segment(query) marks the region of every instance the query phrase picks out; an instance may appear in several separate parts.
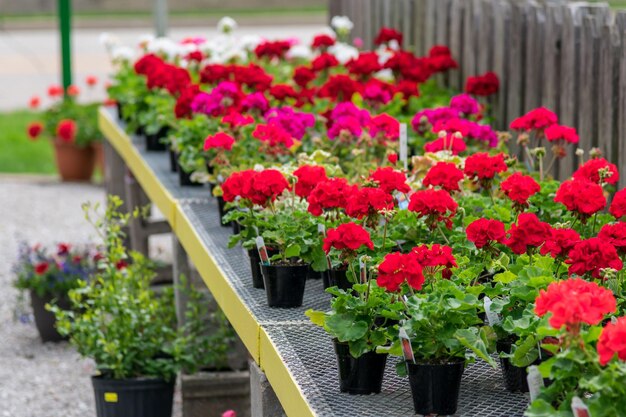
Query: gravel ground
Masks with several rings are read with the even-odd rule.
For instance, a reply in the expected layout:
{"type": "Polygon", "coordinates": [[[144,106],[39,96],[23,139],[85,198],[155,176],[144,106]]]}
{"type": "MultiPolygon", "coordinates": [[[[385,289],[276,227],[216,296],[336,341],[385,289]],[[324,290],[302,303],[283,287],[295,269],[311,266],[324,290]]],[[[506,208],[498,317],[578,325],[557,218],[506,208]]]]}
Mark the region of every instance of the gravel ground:
{"type": "MultiPolygon", "coordinates": [[[[0,297],[0,417],[84,417],[95,416],[93,393],[89,377],[93,368],[89,361],[81,359],[68,343],[50,344],[41,344],[34,324],[24,324],[14,321],[13,315],[16,304],[17,291],[11,286],[12,277],[11,266],[16,257],[19,240],[25,240],[31,243],[53,244],[62,241],[81,243],[92,241],[95,236],[90,226],[84,221],[81,205],[84,201],[104,202],[104,193],[101,187],[82,184],[62,184],[45,180],[31,179],[27,180],[13,177],[0,177],[0,284],[2,288],[0,297]]],[[[174,416],[180,416],[178,400],[174,416]]]]}

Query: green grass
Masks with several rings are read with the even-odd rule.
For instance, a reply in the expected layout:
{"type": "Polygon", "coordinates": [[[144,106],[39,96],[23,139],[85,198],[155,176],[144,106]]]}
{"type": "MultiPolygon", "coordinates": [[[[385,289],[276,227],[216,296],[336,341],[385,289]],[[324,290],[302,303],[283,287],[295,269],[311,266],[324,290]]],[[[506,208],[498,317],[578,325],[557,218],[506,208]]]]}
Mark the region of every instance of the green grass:
{"type": "Polygon", "coordinates": [[[31,122],[37,120],[38,116],[37,113],[23,110],[0,114],[0,173],[56,174],[56,169],[53,157],[52,145],[48,139],[42,138],[36,141],[30,140],[26,133],[26,127],[31,122]]]}

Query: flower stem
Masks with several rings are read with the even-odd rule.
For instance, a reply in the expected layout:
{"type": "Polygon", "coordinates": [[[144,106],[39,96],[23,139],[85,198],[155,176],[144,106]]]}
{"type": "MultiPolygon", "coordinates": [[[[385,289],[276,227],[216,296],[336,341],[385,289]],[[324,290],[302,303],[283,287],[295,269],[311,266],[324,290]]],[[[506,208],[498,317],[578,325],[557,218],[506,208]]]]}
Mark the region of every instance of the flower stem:
{"type": "Polygon", "coordinates": [[[445,241],[447,245],[450,245],[450,243],[448,239],[441,228],[439,221],[438,223],[437,221],[436,226],[439,232],[445,241]]]}

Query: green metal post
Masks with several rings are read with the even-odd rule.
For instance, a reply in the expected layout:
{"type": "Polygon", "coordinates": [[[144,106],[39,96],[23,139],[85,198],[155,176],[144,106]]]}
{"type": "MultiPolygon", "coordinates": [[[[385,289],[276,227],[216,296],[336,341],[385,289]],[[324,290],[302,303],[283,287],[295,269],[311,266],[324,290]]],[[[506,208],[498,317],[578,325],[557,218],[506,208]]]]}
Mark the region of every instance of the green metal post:
{"type": "Polygon", "coordinates": [[[65,92],[72,83],[71,50],[71,0],[58,0],[59,26],[61,43],[62,65],[62,82],[65,92]]]}

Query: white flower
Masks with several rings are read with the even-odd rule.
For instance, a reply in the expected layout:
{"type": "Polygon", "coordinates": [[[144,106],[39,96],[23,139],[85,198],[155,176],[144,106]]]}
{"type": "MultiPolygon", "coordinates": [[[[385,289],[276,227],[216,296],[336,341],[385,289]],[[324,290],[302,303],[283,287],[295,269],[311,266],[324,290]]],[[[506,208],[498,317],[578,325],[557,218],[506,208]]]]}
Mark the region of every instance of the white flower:
{"type": "Polygon", "coordinates": [[[253,51],[263,40],[263,38],[257,35],[244,35],[246,36],[242,36],[239,40],[239,46],[245,50],[248,51],[253,51]]]}
{"type": "Polygon", "coordinates": [[[376,52],[378,57],[378,61],[380,65],[383,65],[395,54],[388,49],[384,48],[380,48],[376,50],[376,52]]]}
{"type": "Polygon", "coordinates": [[[255,164],[253,169],[257,172],[261,172],[265,169],[263,165],[259,164],[255,164]]]}
{"type": "Polygon", "coordinates": [[[300,58],[308,59],[312,58],[313,54],[309,46],[305,45],[295,45],[288,50],[285,56],[289,59],[300,58]]]}
{"type": "Polygon", "coordinates": [[[112,49],[111,56],[112,61],[117,62],[125,62],[132,61],[135,56],[135,52],[132,48],[125,46],[119,46],[112,49]]]}
{"type": "Polygon", "coordinates": [[[331,26],[337,34],[342,35],[346,35],[350,33],[354,26],[353,22],[346,16],[334,16],[331,20],[331,26]]]}
{"type": "Polygon", "coordinates": [[[217,25],[218,31],[224,33],[224,34],[228,34],[235,30],[238,26],[235,20],[230,17],[226,16],[222,18],[221,18],[218,23],[217,25]]]}
{"type": "Polygon", "coordinates": [[[392,39],[388,44],[388,48],[392,50],[396,51],[400,49],[400,46],[397,40],[396,39],[392,39]]]}
{"type": "Polygon", "coordinates": [[[183,52],[181,46],[169,38],[163,37],[159,37],[161,38],[156,38],[147,44],[146,49],[148,52],[163,55],[169,59],[172,59],[179,55],[182,55],[183,52]]]}
{"type": "Polygon", "coordinates": [[[105,47],[109,51],[117,46],[121,44],[120,40],[116,37],[106,32],[102,32],[99,36],[99,43],[105,47]]]}
{"type": "Polygon", "coordinates": [[[329,48],[328,52],[335,56],[342,65],[345,64],[352,59],[358,57],[359,53],[358,49],[354,47],[344,43],[337,43],[329,48]]]}
{"type": "Polygon", "coordinates": [[[375,78],[385,81],[389,82],[393,82],[394,81],[394,77],[393,72],[391,69],[384,69],[379,71],[374,74],[375,78]]]}
{"type": "Polygon", "coordinates": [[[145,35],[141,35],[138,39],[138,43],[140,46],[140,47],[144,48],[152,42],[154,41],[155,37],[154,35],[150,34],[143,34],[145,35]]]}

